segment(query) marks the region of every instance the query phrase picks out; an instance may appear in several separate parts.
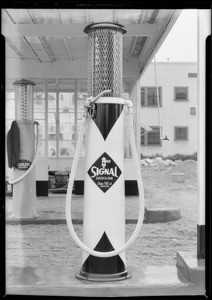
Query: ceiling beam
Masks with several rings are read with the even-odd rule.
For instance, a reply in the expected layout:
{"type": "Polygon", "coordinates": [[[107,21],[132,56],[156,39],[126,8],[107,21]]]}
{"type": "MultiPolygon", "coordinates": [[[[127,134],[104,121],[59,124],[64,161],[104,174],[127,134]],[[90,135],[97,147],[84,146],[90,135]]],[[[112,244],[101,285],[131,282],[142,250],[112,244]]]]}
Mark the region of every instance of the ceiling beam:
{"type": "MultiPolygon", "coordinates": [[[[138,36],[134,37],[130,51],[129,56],[129,58],[132,54],[136,45],[138,37],[136,37],[138,36]]],[[[147,13],[146,9],[143,13],[144,14],[140,14],[139,18],[138,23],[141,24],[144,22],[145,17],[147,13]]]]}
{"type": "Polygon", "coordinates": [[[33,52],[34,58],[40,62],[43,62],[41,60],[35,51],[31,46],[27,39],[24,37],[22,37],[22,39],[24,42],[28,47],[31,52],[32,54],[33,52]]]}
{"type": "Polygon", "coordinates": [[[89,23],[89,16],[88,9],[85,9],[85,22],[88,23],[89,23]]]}
{"type": "Polygon", "coordinates": [[[12,42],[7,36],[6,39],[5,39],[8,46],[13,50],[17,57],[22,58],[20,59],[24,59],[24,56],[19,50],[12,42]]]}
{"type": "Polygon", "coordinates": [[[65,45],[68,55],[69,58],[71,62],[73,59],[70,48],[68,44],[68,41],[66,37],[63,38],[65,45]]]}
{"type": "MultiPolygon", "coordinates": [[[[56,61],[55,60],[55,58],[53,52],[51,50],[50,46],[49,46],[47,41],[46,41],[45,37],[41,36],[39,36],[39,39],[42,45],[45,50],[51,61],[52,62],[56,61]]],[[[31,12],[27,9],[26,10],[29,16],[31,21],[33,24],[37,24],[36,20],[33,16],[31,12]]]]}
{"type": "Polygon", "coordinates": [[[113,23],[114,21],[116,24],[118,15],[118,10],[116,9],[114,9],[113,19],[113,23]]]}
{"type": "MultiPolygon", "coordinates": [[[[68,53],[68,56],[71,62],[73,59],[70,48],[68,44],[68,41],[66,37],[63,37],[63,39],[67,53],[68,53]]],[[[62,20],[61,15],[59,10],[57,8],[56,12],[57,10],[58,19],[59,17],[60,24],[62,24],[62,20]]]]}
{"type": "MultiPolygon", "coordinates": [[[[64,24],[2,24],[2,34],[6,37],[34,36],[39,36],[43,37],[52,36],[59,36],[84,37],[88,35],[84,33],[84,29],[87,24],[68,24],[70,25],[64,24]]],[[[126,24],[127,33],[123,36],[154,36],[158,29],[158,24],[126,24]]]]}

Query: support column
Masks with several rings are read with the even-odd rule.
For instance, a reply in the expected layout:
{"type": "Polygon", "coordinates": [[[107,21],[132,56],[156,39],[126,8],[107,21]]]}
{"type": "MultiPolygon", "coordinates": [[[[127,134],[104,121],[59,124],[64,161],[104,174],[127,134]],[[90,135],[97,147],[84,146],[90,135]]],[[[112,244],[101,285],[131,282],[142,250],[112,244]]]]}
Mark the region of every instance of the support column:
{"type": "Polygon", "coordinates": [[[48,81],[49,80],[45,79],[45,159],[48,163],[48,81]]]}
{"type": "Polygon", "coordinates": [[[141,106],[140,101],[141,94],[140,79],[137,79],[136,82],[136,106],[135,104],[136,110],[136,140],[137,152],[140,159],[141,155],[141,136],[140,138],[141,133],[141,129],[140,122],[141,122],[140,117],[141,106]]]}
{"type": "Polygon", "coordinates": [[[197,235],[197,259],[205,259],[205,203],[206,197],[205,188],[206,176],[205,178],[206,160],[206,151],[205,147],[206,139],[206,126],[205,122],[206,118],[206,84],[210,84],[206,82],[206,39],[210,32],[210,10],[198,10],[198,38],[197,42],[198,52],[198,200],[199,198],[198,208],[199,216],[198,214],[197,235]]]}

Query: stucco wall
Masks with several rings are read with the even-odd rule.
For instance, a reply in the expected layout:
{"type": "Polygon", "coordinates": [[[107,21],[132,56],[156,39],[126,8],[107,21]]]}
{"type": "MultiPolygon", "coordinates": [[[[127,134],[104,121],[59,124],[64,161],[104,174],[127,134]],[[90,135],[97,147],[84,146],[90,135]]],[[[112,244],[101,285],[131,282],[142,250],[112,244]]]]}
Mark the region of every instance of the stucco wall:
{"type": "MultiPolygon", "coordinates": [[[[174,63],[168,62],[166,63],[157,63],[157,82],[159,87],[162,86],[162,105],[159,109],[160,117],[160,125],[162,126],[163,136],[168,136],[169,141],[163,141],[161,146],[141,146],[141,153],[144,155],[152,155],[159,153],[165,156],[169,155],[173,155],[177,153],[184,154],[192,154],[197,151],[197,77],[188,77],[188,73],[197,73],[197,63],[174,63]],[[178,141],[174,140],[174,126],[188,126],[188,140],[184,141],[178,141]],[[188,87],[188,101],[174,101],[174,87],[179,87],[188,87]],[[190,108],[195,106],[196,110],[196,115],[190,115],[190,108]]],[[[140,114],[142,122],[150,126],[159,126],[158,109],[157,107],[143,107],[142,105],[140,114]]],[[[140,82],[142,87],[152,87],[156,86],[156,80],[155,75],[154,66],[152,63],[146,71],[140,82]]]]}

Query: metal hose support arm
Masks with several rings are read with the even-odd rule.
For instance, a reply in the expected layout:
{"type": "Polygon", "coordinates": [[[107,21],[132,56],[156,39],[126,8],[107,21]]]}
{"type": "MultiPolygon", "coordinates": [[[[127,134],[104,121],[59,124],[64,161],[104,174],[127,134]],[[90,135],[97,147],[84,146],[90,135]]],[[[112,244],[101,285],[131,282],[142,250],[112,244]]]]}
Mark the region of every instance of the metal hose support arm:
{"type": "Polygon", "coordinates": [[[14,180],[10,179],[12,178],[10,177],[8,182],[13,185],[14,184],[15,184],[21,181],[31,172],[34,167],[37,160],[38,155],[39,137],[39,124],[36,120],[35,124],[37,129],[36,146],[36,150],[33,161],[29,168],[27,169],[25,173],[16,179],[14,180]]]}
{"type": "Polygon", "coordinates": [[[87,122],[82,125],[81,128],[78,140],[74,157],[67,191],[66,200],[66,219],[68,228],[71,235],[76,244],[83,250],[89,254],[94,256],[99,257],[105,258],[115,256],[125,251],[131,246],[138,236],[140,232],[143,223],[144,213],[144,192],[141,174],[140,169],[140,165],[136,149],[135,142],[133,127],[132,101],[127,100],[123,100],[123,104],[127,104],[131,111],[129,115],[129,120],[130,142],[135,170],[136,170],[138,186],[139,194],[139,212],[138,221],[135,229],[132,235],[128,241],[124,245],[119,248],[112,251],[106,252],[95,251],[84,244],[78,237],[74,229],[71,217],[71,208],[72,192],[74,181],[76,171],[84,135],[87,122]]]}

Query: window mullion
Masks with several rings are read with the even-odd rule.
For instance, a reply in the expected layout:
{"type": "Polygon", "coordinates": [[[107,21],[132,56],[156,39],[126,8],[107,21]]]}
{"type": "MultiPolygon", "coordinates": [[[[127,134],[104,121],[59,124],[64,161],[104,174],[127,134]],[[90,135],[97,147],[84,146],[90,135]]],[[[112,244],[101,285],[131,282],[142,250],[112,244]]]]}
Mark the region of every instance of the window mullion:
{"type": "Polygon", "coordinates": [[[144,99],[145,97],[145,106],[148,106],[148,89],[146,86],[145,90],[144,94],[145,93],[144,99]]]}
{"type": "Polygon", "coordinates": [[[144,135],[144,145],[148,145],[148,133],[144,135]]]}

